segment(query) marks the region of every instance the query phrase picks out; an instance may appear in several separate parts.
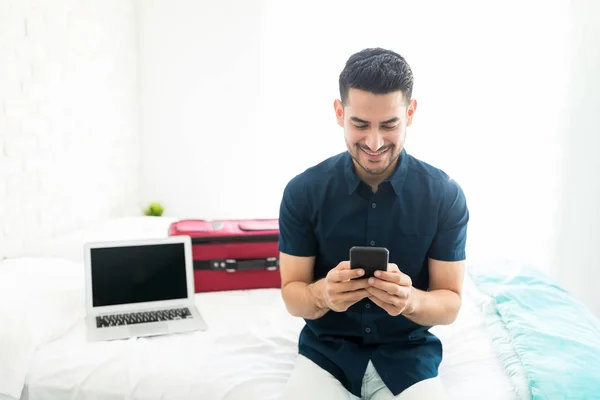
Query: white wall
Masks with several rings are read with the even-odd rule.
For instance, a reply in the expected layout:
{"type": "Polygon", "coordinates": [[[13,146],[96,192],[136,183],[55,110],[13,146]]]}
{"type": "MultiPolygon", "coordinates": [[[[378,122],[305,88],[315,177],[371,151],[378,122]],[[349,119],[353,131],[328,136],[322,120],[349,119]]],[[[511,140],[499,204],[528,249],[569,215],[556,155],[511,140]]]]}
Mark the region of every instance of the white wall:
{"type": "Polygon", "coordinates": [[[266,151],[258,157],[255,150],[288,136],[282,131],[278,140],[267,131],[261,136],[256,133],[269,126],[262,120],[265,115],[261,102],[264,92],[260,87],[266,85],[262,41],[264,33],[263,3],[259,1],[236,1],[228,0],[209,3],[201,1],[183,1],[171,2],[150,0],[138,2],[140,15],[140,73],[143,140],[142,192],[144,201],[161,201],[166,208],[165,215],[193,216],[212,218],[264,214],[272,216],[277,200],[271,194],[281,186],[281,178],[275,177],[269,181],[264,171],[280,168],[281,156],[266,151]],[[254,196],[248,195],[258,185],[261,191],[254,196]]]}
{"type": "Polygon", "coordinates": [[[141,204],[161,200],[169,216],[219,218],[277,216],[282,187],[296,173],[345,147],[332,111],[333,99],[338,96],[337,77],[348,55],[368,46],[389,47],[404,54],[414,69],[419,109],[407,143],[409,152],[450,172],[466,190],[472,213],[469,245],[471,256],[503,257],[534,262],[551,272],[596,311],[600,302],[593,286],[600,276],[594,252],[600,195],[597,157],[599,116],[598,4],[591,0],[572,3],[558,1],[450,2],[416,2],[376,1],[365,7],[362,1],[301,2],[225,0],[221,2],[138,0],[136,11],[131,1],[100,1],[26,2],[7,0],[0,3],[0,257],[37,238],[63,232],[108,216],[139,214],[141,204]]]}
{"type": "Polygon", "coordinates": [[[38,1],[2,0],[0,4],[0,256],[11,254],[43,237],[72,230],[84,224],[113,215],[139,213],[139,142],[137,96],[137,67],[135,13],[133,2],[120,0],[38,1]]]}
{"type": "Polygon", "coordinates": [[[560,282],[581,300],[585,302],[596,315],[600,317],[600,259],[598,254],[600,247],[600,158],[598,154],[600,147],[600,3],[595,0],[582,0],[575,2],[576,18],[573,28],[573,51],[571,81],[568,96],[567,116],[561,129],[561,140],[565,156],[562,173],[563,179],[561,194],[561,213],[557,219],[558,231],[554,254],[556,258],[555,272],[560,282]]]}
{"type": "Polygon", "coordinates": [[[167,215],[204,218],[276,216],[283,187],[294,174],[344,148],[342,133],[334,118],[333,101],[338,95],[338,76],[349,54],[369,46],[389,47],[405,55],[415,73],[415,95],[419,102],[414,126],[409,130],[407,151],[449,172],[464,186],[472,212],[469,246],[473,255],[512,257],[547,265],[551,258],[558,201],[561,126],[568,84],[570,11],[566,2],[507,1],[501,2],[454,1],[420,2],[375,1],[365,7],[363,1],[312,1],[296,3],[269,0],[208,2],[147,0],[139,3],[143,126],[143,161],[142,200],[164,202],[167,215]]]}

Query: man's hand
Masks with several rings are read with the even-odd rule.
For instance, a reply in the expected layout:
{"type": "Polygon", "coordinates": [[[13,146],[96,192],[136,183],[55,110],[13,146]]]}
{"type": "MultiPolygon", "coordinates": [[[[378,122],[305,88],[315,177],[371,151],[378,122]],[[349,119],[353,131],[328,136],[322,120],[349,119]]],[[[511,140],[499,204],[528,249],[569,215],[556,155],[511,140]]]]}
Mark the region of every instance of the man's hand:
{"type": "Polygon", "coordinates": [[[417,307],[418,297],[412,285],[412,280],[408,275],[401,273],[396,264],[388,264],[387,271],[375,271],[375,277],[369,279],[370,286],[366,289],[369,293],[369,299],[386,311],[389,315],[394,316],[402,314],[412,314],[417,307]]]}
{"type": "Polygon", "coordinates": [[[364,270],[360,269],[350,269],[349,261],[343,261],[330,271],[322,281],[323,295],[323,299],[327,308],[337,312],[344,312],[352,305],[370,295],[366,288],[370,287],[367,279],[355,279],[364,275],[364,270]]]}

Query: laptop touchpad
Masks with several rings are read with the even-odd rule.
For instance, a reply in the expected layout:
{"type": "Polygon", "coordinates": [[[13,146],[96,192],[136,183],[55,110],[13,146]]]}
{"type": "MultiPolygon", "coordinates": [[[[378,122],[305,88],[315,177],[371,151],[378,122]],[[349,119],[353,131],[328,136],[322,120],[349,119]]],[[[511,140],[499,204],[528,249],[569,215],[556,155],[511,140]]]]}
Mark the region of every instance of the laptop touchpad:
{"type": "Polygon", "coordinates": [[[152,335],[169,334],[169,327],[167,323],[153,323],[152,325],[140,326],[129,326],[131,336],[141,336],[152,335]]]}

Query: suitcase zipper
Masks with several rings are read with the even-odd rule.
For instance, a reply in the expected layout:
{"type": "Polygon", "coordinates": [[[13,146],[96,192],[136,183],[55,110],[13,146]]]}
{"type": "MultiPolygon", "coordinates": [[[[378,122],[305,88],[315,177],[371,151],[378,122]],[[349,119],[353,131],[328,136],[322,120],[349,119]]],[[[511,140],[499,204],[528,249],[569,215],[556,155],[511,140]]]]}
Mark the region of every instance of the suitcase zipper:
{"type": "Polygon", "coordinates": [[[246,243],[269,242],[274,242],[279,240],[279,235],[275,234],[276,235],[257,235],[235,236],[209,237],[191,237],[191,241],[193,245],[203,244],[226,243],[246,243]]]}
{"type": "Polygon", "coordinates": [[[267,258],[244,260],[225,259],[217,260],[195,260],[193,263],[195,270],[218,270],[230,272],[253,270],[259,270],[276,271],[279,267],[279,259],[276,257],[269,257],[267,258]]]}

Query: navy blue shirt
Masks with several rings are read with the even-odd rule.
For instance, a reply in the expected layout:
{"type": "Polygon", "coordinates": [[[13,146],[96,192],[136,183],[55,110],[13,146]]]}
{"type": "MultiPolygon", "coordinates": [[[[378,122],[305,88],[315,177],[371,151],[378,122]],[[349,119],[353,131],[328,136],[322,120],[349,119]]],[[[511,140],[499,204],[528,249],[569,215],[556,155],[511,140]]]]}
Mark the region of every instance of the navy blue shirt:
{"type": "MultiPolygon", "coordinates": [[[[466,232],[469,214],[463,190],[442,171],[413,157],[403,150],[393,174],[381,184],[375,192],[357,176],[349,153],[345,152],[325,160],[291,179],[284,191],[279,215],[280,233],[279,251],[295,256],[315,256],[314,281],[324,278],[330,270],[349,258],[350,248],[354,246],[380,246],[389,249],[390,263],[397,264],[401,272],[410,276],[415,288],[429,290],[428,258],[445,261],[457,261],[465,259],[466,232]]],[[[429,332],[430,327],[418,325],[401,315],[393,317],[368,299],[364,299],[343,312],[328,311],[324,316],[313,320],[307,319],[299,338],[299,352],[333,375],[354,395],[360,397],[363,377],[370,359],[386,385],[395,396],[419,381],[437,376],[442,356],[442,346],[438,338],[429,332]]]]}

